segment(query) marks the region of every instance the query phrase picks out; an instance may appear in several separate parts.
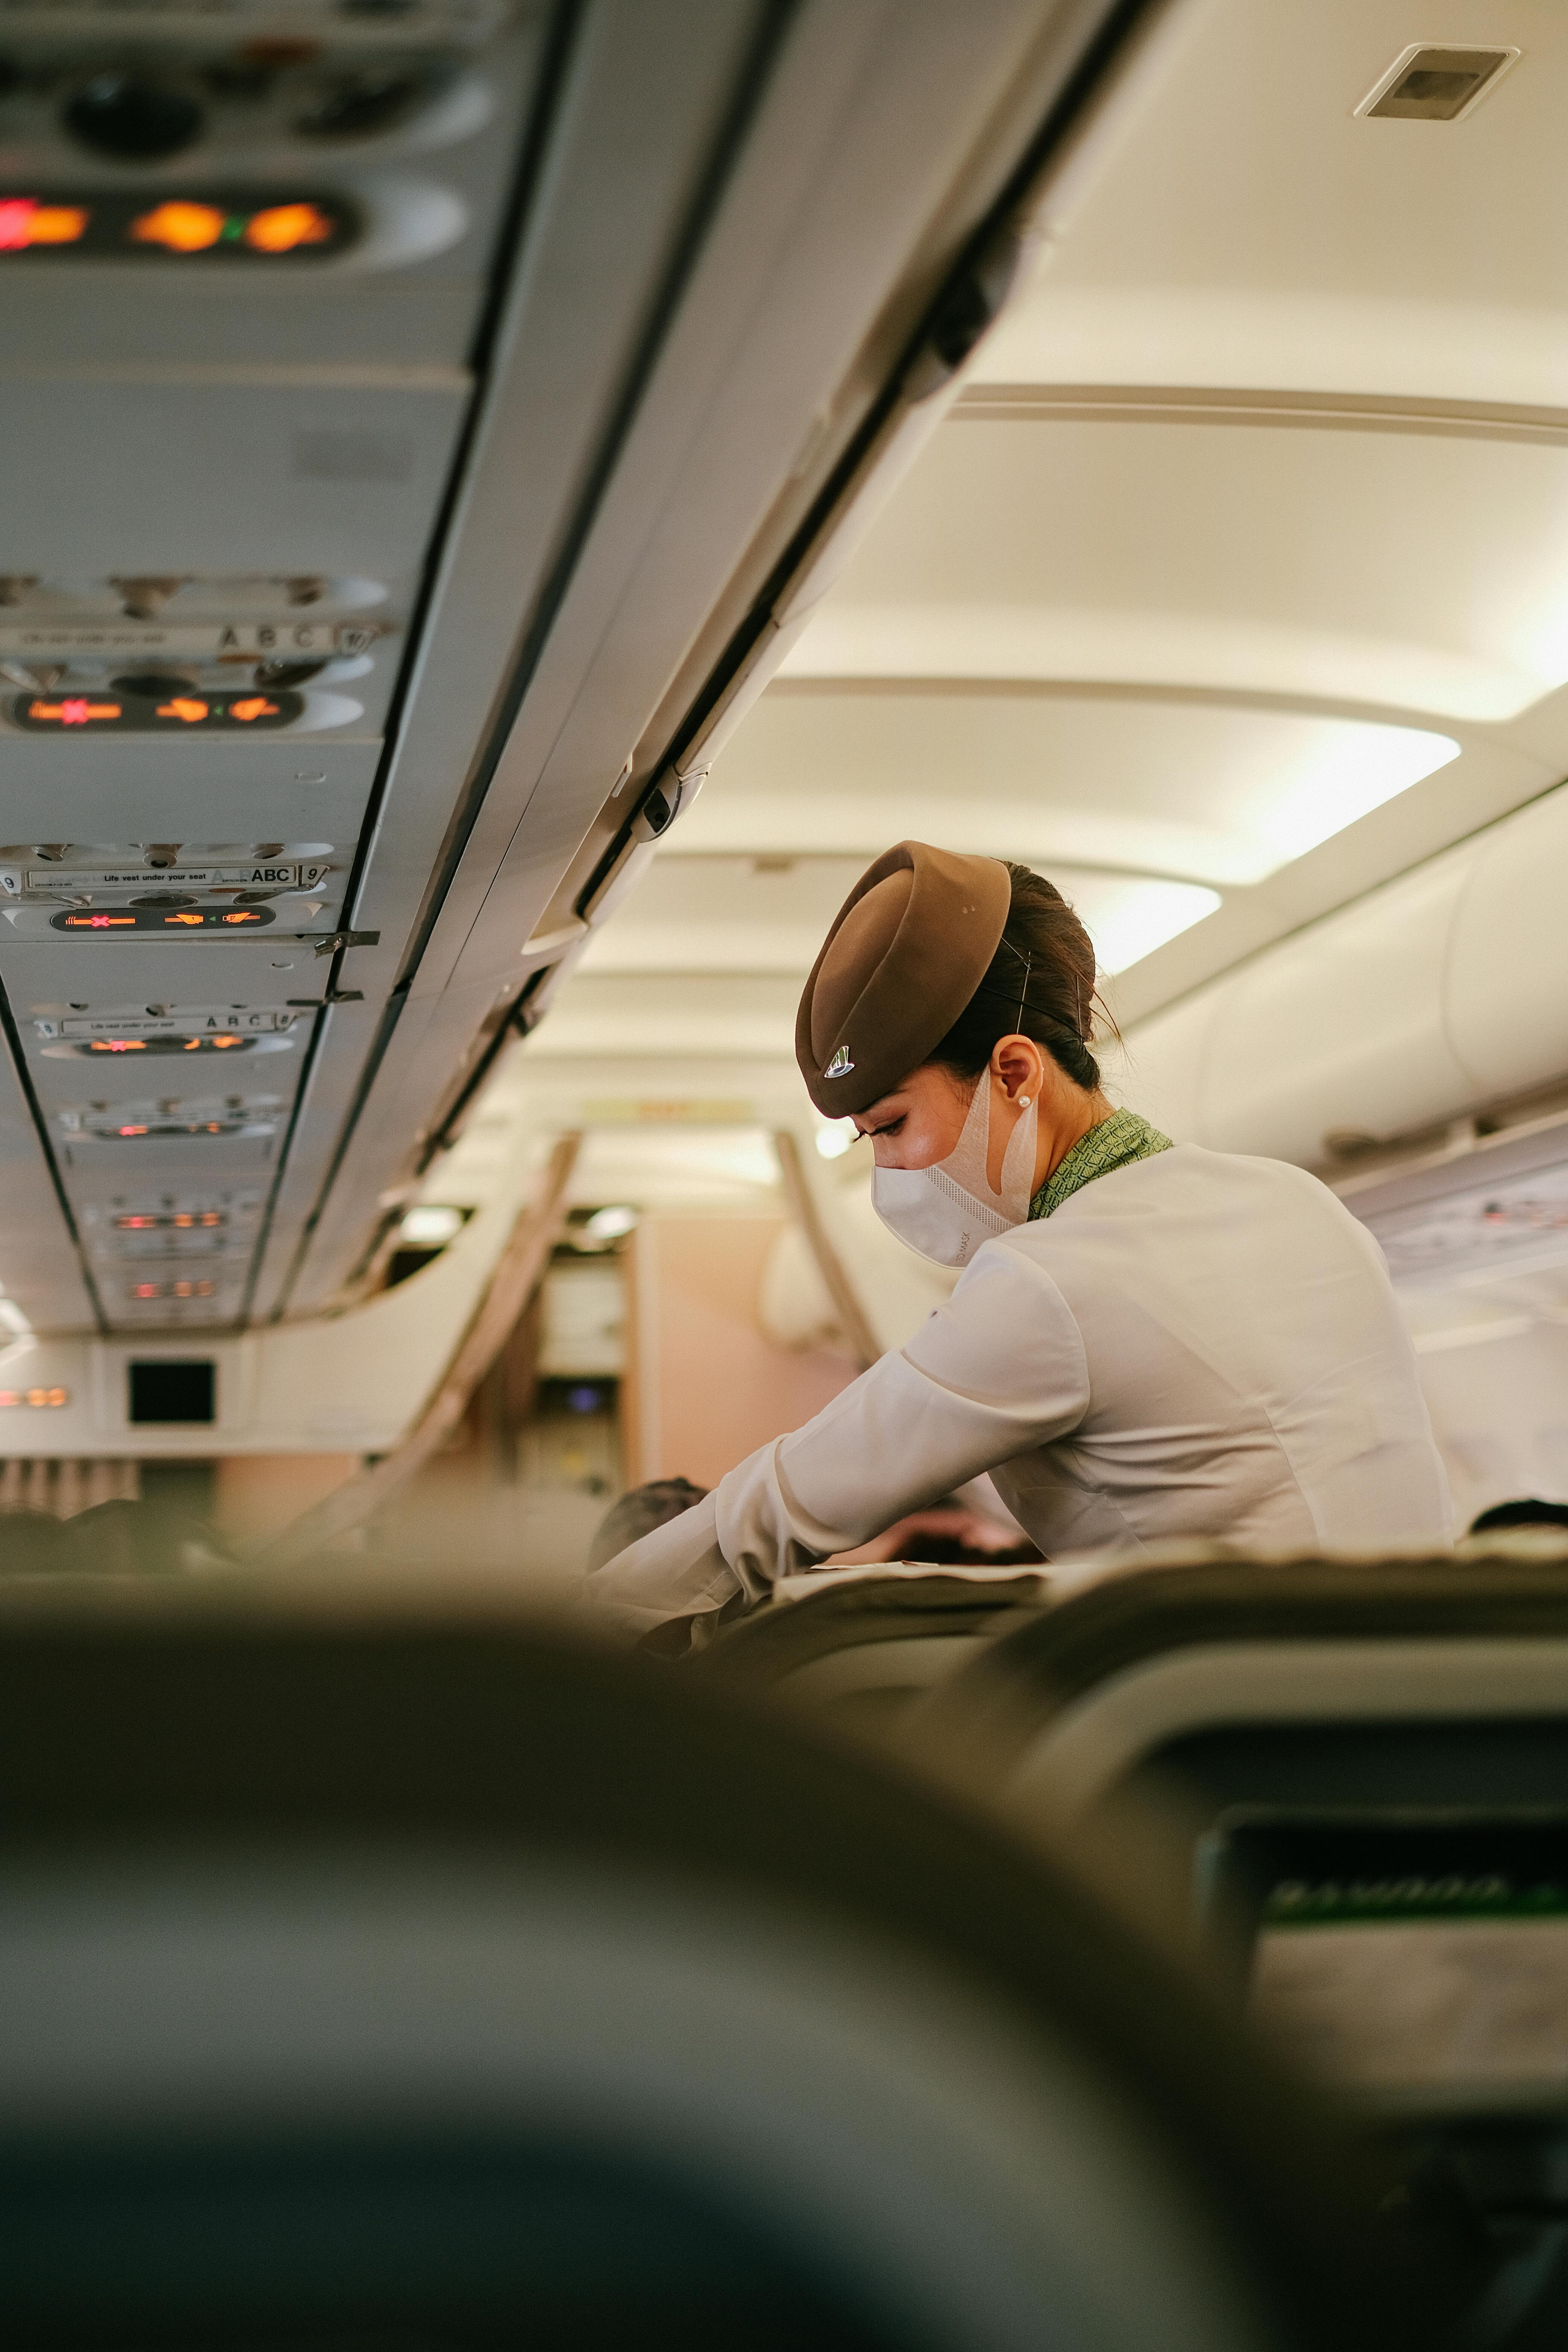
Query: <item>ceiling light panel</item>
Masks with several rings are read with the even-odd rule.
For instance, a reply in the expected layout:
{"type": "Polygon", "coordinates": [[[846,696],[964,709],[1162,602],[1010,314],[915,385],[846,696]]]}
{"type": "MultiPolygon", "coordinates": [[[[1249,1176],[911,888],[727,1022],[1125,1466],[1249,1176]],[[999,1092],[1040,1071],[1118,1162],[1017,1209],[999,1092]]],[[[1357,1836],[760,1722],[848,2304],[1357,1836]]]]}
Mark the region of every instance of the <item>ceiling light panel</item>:
{"type": "MultiPolygon", "coordinates": [[[[804,981],[839,908],[865,869],[863,857],[736,858],[669,856],[659,860],[627,904],[595,939],[579,969],[584,975],[783,973],[804,981]]],[[[1050,877],[1075,908],[1091,935],[1101,970],[1117,972],[1212,912],[1220,903],[1218,892],[1200,885],[1165,878],[1079,871],[1056,863],[1050,877]]]]}
{"type": "Polygon", "coordinates": [[[903,835],[1038,864],[1113,867],[1211,885],[1254,883],[1445,765],[1458,755],[1455,740],[1433,730],[1194,700],[891,681],[876,686],[822,680],[773,688],[724,755],[665,864],[678,870],[688,850],[840,851],[865,858],[903,835]]]}
{"type": "Polygon", "coordinates": [[[1002,677],[1134,683],[1376,704],[1479,722],[1508,719],[1568,679],[1568,584],[1560,552],[1568,534],[1568,447],[1386,434],[1143,423],[1028,424],[951,423],[925,453],[784,666],[790,677],[1002,677]]]}
{"type": "Polygon", "coordinates": [[[793,1057],[795,1016],[801,986],[796,975],[709,974],[573,975],[560,989],[548,1018],[530,1038],[525,1049],[529,1061],[582,1057],[668,1056],[701,1062],[730,1056],[793,1057]]]}
{"type": "Polygon", "coordinates": [[[832,920],[864,869],[865,857],[809,856],[659,856],[611,920],[593,935],[578,969],[584,973],[713,971],[805,973],[815,960],[832,920]]]}

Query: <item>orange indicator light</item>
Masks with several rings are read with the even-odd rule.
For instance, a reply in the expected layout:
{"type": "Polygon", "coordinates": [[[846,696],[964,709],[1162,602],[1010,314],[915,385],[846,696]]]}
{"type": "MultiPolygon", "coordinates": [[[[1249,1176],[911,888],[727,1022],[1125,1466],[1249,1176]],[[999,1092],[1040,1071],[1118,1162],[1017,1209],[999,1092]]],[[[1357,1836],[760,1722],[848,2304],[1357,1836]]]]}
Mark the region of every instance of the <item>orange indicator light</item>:
{"type": "Polygon", "coordinates": [[[227,215],[217,207],[187,200],[169,200],[132,221],[128,233],[132,242],[162,246],[171,252],[184,253],[202,251],[216,244],[223,234],[227,215]]]}
{"type": "Polygon", "coordinates": [[[253,910],[239,910],[225,914],[222,919],[223,922],[229,925],[260,921],[260,916],[253,910]]]}
{"type": "Polygon", "coordinates": [[[237,1035],[230,1034],[213,1035],[208,1041],[215,1050],[222,1050],[240,1044],[244,1041],[237,1035]]]}
{"type": "Polygon", "coordinates": [[[229,715],[231,719],[247,723],[260,718],[279,715],[279,706],[262,697],[249,697],[233,701],[229,706],[229,715]]]}
{"type": "Polygon", "coordinates": [[[243,241],[253,249],[276,254],[330,241],[335,233],[335,223],[312,203],[301,202],[268,208],[253,215],[243,232],[243,241]]]}
{"type": "Polygon", "coordinates": [[[87,208],[68,205],[39,205],[33,213],[28,241],[33,246],[60,246],[74,243],[81,237],[87,228],[90,215],[87,208]]]}
{"type": "Polygon", "coordinates": [[[189,724],[198,724],[209,717],[209,706],[206,701],[192,697],[175,697],[168,703],[156,706],[156,715],[161,718],[174,718],[189,724]]]}
{"type": "Polygon", "coordinates": [[[163,920],[170,925],[201,927],[204,922],[204,917],[200,912],[191,911],[183,911],[164,916],[163,920]]]}
{"type": "Polygon", "coordinates": [[[89,1051],[96,1053],[125,1053],[145,1050],[144,1042],[140,1040],[119,1040],[99,1041],[91,1041],[89,1051]]]}

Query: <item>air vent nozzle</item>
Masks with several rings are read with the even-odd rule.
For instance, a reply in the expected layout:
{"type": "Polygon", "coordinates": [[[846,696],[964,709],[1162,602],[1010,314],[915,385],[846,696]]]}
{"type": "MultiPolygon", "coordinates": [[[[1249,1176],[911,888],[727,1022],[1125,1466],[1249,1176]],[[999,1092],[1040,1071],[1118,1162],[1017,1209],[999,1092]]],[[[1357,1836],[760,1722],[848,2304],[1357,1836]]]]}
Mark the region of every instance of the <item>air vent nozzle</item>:
{"type": "Polygon", "coordinates": [[[1368,118],[1452,122],[1468,113],[1519,58],[1519,48],[1473,46],[1440,47],[1416,44],[1405,49],[1354,111],[1368,118]]]}

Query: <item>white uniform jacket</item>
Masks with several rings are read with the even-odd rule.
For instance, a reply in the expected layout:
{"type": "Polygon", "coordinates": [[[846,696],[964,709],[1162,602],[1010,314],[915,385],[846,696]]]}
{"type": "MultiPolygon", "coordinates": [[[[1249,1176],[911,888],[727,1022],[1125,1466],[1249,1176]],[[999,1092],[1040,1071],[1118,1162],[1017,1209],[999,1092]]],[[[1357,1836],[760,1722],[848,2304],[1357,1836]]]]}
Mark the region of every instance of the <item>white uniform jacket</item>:
{"type": "Polygon", "coordinates": [[[629,1633],[766,1594],[773,1580],[851,1548],[985,1470],[1046,1557],[1104,1547],[1132,1549],[1176,1538],[1221,1538],[1271,1549],[1449,1544],[1453,1510],[1414,1361],[1381,1255],[1372,1237],[1317,1179],[1286,1163],[1178,1145],[1086,1182],[1048,1218],[1026,1223],[980,1248],[953,1291],[902,1350],[883,1357],[805,1426],[757,1450],[700,1504],[608,1561],[588,1582],[629,1633]]]}

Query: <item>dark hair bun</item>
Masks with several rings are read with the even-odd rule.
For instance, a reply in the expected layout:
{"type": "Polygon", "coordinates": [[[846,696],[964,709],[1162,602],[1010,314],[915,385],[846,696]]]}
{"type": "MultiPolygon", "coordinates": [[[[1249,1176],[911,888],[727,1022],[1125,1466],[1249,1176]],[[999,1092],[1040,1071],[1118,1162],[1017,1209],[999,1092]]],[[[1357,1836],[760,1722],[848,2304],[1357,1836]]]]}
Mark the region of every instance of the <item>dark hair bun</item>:
{"type": "Polygon", "coordinates": [[[1100,1068],[1089,1043],[1096,1001],[1094,950],[1082,923],[1055,886],[1028,867],[1005,860],[1011,885],[1011,903],[999,944],[969,1003],[929,1057],[967,1078],[984,1070],[999,1039],[1022,1033],[1048,1053],[1072,1081],[1089,1093],[1100,1087],[1100,1068]]]}

